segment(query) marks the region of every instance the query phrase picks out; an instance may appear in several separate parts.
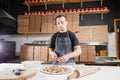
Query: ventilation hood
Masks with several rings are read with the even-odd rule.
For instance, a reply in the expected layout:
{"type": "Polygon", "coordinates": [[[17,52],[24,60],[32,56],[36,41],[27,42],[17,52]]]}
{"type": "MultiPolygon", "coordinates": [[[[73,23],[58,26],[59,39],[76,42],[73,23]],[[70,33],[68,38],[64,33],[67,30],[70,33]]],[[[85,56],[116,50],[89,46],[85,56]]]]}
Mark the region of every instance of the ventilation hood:
{"type": "Polygon", "coordinates": [[[17,22],[15,18],[11,15],[1,8],[0,9],[0,23],[6,25],[13,27],[15,27],[16,29],[17,22]]]}

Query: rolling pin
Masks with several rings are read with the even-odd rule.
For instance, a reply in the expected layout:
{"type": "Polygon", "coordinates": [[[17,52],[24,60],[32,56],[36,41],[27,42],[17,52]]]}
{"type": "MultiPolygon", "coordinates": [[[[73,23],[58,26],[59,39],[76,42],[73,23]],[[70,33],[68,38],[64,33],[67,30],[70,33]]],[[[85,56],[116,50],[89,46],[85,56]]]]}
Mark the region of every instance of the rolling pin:
{"type": "Polygon", "coordinates": [[[84,67],[86,68],[76,69],[74,70],[73,74],[69,75],[67,78],[67,80],[72,80],[74,78],[79,78],[90,74],[94,73],[100,69],[99,67],[84,67]]]}

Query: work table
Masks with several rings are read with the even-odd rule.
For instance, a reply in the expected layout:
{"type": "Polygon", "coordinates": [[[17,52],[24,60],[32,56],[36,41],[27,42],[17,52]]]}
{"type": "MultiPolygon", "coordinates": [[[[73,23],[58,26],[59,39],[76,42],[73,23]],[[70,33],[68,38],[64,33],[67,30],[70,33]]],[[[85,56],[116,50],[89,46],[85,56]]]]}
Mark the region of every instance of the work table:
{"type": "MultiPolygon", "coordinates": [[[[64,74],[60,75],[53,75],[44,73],[40,71],[41,69],[47,66],[51,66],[51,64],[41,64],[41,62],[33,61],[29,62],[25,61],[26,62],[22,62],[22,65],[24,65],[24,68],[27,70],[32,70],[29,72],[32,72],[33,70],[34,73],[35,74],[30,77],[26,77],[30,79],[20,79],[23,80],[57,80],[55,79],[60,80],[66,80],[67,76],[68,76],[73,73],[74,69],[74,66],[81,66],[84,64],[70,65],[64,65],[62,66],[67,66],[71,68],[72,71],[69,73],[64,74]]],[[[119,77],[120,71],[120,67],[118,66],[95,66],[100,68],[100,70],[96,71],[96,72],[86,76],[78,78],[79,79],[71,79],[74,80],[116,80],[120,79],[120,75],[119,77]]],[[[1,80],[8,80],[6,79],[0,79],[1,80]]],[[[12,79],[15,80],[19,80],[17,79],[12,79]]],[[[88,66],[92,66],[94,65],[90,65],[88,66]]],[[[1,74],[3,73],[1,72],[0,72],[1,74]]],[[[23,75],[22,73],[21,77],[23,75]]],[[[12,80],[11,78],[10,80],[12,80]]],[[[30,76],[30,73],[29,74],[30,76]]]]}
{"type": "MultiPolygon", "coordinates": [[[[100,70],[95,73],[76,79],[72,79],[75,80],[91,80],[89,79],[94,80],[116,80],[120,79],[120,75],[119,77],[120,71],[120,67],[110,66],[99,66],[100,68],[100,70]]],[[[57,80],[55,79],[60,80],[66,80],[67,76],[71,74],[72,72],[67,74],[61,75],[53,75],[47,74],[40,72],[41,67],[44,67],[49,65],[43,65],[39,67],[34,68],[36,67],[32,68],[33,69],[37,71],[37,74],[33,77],[27,80],[40,80],[38,79],[45,80],[57,80]]]]}
{"type": "MultiPolygon", "coordinates": [[[[91,80],[89,79],[94,80],[116,80],[120,79],[120,75],[119,77],[120,71],[120,67],[118,66],[96,66],[100,68],[100,70],[95,73],[76,79],[72,79],[75,80],[91,80]]],[[[53,75],[42,73],[40,70],[45,67],[50,65],[52,64],[39,64],[41,65],[37,64],[36,63],[36,67],[35,65],[28,66],[27,64],[26,68],[32,69],[36,71],[37,73],[35,76],[27,80],[40,80],[38,79],[45,80],[57,80],[55,79],[60,80],[66,80],[67,76],[73,73],[73,71],[70,73],[62,75],[53,75]]],[[[76,65],[67,65],[67,66],[74,68],[72,67],[76,65]]],[[[82,65],[84,64],[82,64],[78,64],[75,66],[82,65]]],[[[90,64],[89,66],[91,66],[90,64]]]]}

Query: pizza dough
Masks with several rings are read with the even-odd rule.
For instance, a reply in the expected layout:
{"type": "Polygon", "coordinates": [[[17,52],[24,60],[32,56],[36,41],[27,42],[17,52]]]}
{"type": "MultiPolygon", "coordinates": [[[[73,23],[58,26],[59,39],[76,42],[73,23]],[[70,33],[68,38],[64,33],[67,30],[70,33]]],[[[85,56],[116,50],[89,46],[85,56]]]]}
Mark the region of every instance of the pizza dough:
{"type": "Polygon", "coordinates": [[[53,66],[48,66],[42,69],[41,68],[41,72],[49,74],[64,74],[72,72],[70,71],[72,70],[68,67],[55,65],[53,66]]]}

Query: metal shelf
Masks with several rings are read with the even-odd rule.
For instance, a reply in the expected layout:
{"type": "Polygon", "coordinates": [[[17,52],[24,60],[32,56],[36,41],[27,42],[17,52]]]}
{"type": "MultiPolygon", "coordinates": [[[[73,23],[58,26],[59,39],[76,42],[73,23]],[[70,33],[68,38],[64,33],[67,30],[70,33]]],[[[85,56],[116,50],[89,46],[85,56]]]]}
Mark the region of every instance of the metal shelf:
{"type": "Polygon", "coordinates": [[[99,0],[55,0],[53,1],[47,1],[35,2],[30,2],[24,3],[26,2],[22,3],[27,6],[29,6],[27,5],[31,6],[44,5],[46,2],[47,5],[58,4],[67,3],[71,3],[84,2],[88,2],[97,1],[101,1],[99,0]]]}
{"type": "Polygon", "coordinates": [[[47,5],[60,4],[62,4],[62,8],[64,9],[64,4],[69,3],[76,3],[81,2],[81,6],[83,2],[87,2],[98,1],[103,1],[101,0],[55,0],[53,1],[44,1],[38,2],[40,1],[36,2],[24,2],[23,4],[27,6],[28,6],[28,10],[30,10],[30,6],[35,6],[44,5],[46,10],[47,10],[47,5]]]}
{"type": "MultiPolygon", "coordinates": [[[[88,43],[80,43],[80,45],[108,45],[108,43],[106,42],[92,42],[88,43]]],[[[26,45],[50,45],[48,44],[39,44],[27,43],[23,44],[26,45]]]]}

